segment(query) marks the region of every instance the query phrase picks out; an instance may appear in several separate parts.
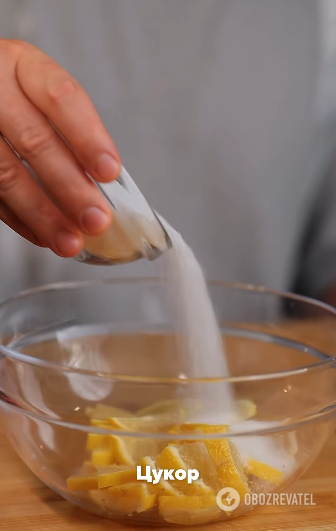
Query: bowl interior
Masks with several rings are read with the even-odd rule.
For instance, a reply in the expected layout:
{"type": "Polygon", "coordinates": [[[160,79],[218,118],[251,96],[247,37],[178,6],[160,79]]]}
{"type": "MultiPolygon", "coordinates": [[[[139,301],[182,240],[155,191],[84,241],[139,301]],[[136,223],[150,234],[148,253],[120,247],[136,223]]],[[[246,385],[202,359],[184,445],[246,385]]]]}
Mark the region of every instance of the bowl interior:
{"type": "MultiPolygon", "coordinates": [[[[335,423],[336,385],[334,352],[336,343],[335,313],[331,308],[303,299],[256,289],[212,284],[209,289],[223,337],[223,353],[227,357],[228,374],[214,374],[206,379],[202,373],[191,379],[180,344],[176,321],[167,304],[166,292],[162,284],[149,280],[85,283],[34,290],[0,304],[0,405],[5,414],[6,431],[14,447],[22,459],[39,478],[69,501],[98,514],[126,523],[145,525],[172,524],[156,503],[151,510],[138,513],[129,509],[130,499],[118,502],[105,491],[93,486],[101,474],[115,472],[114,466],[130,458],[132,467],[143,457],[153,455],[156,459],[170,445],[176,445],[188,456],[195,443],[196,465],[200,467],[202,480],[212,481],[208,470],[215,470],[214,477],[226,481],[227,445],[229,440],[234,463],[235,477],[244,477],[244,485],[238,482],[243,493],[245,488],[255,492],[270,492],[285,488],[307,468],[317,455],[335,423]],[[211,433],[210,446],[201,446],[210,440],[208,432],[178,434],[174,429],[182,423],[186,411],[192,420],[201,418],[207,425],[230,424],[211,433]],[[72,491],[67,482],[72,476],[89,485],[86,490],[72,491]],[[228,399],[235,405],[234,417],[227,422],[229,412],[228,399]],[[251,458],[260,463],[251,473],[251,458]],[[211,444],[215,450],[210,459],[211,444]]],[[[206,523],[230,518],[216,506],[204,511],[175,511],[173,523],[206,523]]],[[[234,515],[242,514],[248,508],[243,504],[234,515]]],[[[213,486],[213,494],[225,483],[213,486]]]]}
{"type": "Polygon", "coordinates": [[[215,404],[219,411],[225,409],[225,388],[237,399],[249,399],[257,405],[257,418],[264,421],[280,422],[285,419],[295,420],[316,414],[335,403],[335,364],[333,358],[336,342],[336,316],[332,309],[309,300],[268,292],[264,290],[211,284],[209,289],[223,336],[223,346],[230,374],[213,374],[211,379],[198,375],[198,380],[189,378],[189,368],[181,351],[175,322],[168,306],[165,288],[160,282],[148,281],[136,281],[84,283],[34,291],[11,300],[0,307],[0,335],[10,353],[2,358],[1,391],[21,407],[31,411],[45,412],[54,417],[77,423],[86,422],[85,409],[88,405],[102,402],[134,411],[154,402],[182,397],[188,399],[202,398],[209,415],[215,404]]]}

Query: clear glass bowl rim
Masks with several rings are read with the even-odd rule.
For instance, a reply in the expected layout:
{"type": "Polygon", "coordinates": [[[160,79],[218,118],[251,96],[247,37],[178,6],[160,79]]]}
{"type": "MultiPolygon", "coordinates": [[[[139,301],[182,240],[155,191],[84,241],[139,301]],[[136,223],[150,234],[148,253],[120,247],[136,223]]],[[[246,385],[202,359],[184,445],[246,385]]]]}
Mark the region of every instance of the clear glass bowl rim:
{"type": "MultiPolygon", "coordinates": [[[[92,371],[85,369],[74,368],[41,359],[19,352],[0,344],[0,354],[32,366],[58,371],[106,379],[113,381],[120,381],[132,383],[163,384],[181,384],[196,383],[226,382],[231,383],[268,380],[298,375],[324,369],[336,363],[336,355],[321,361],[297,368],[284,371],[262,374],[221,377],[193,378],[175,378],[134,376],[97,371],[92,371]]],[[[39,293],[66,290],[73,290],[105,285],[122,284],[163,284],[161,279],[149,277],[136,277],[132,278],[97,279],[82,281],[70,281],[53,283],[22,291],[15,295],[0,301],[0,309],[13,302],[39,293]]],[[[287,292],[278,291],[260,286],[250,284],[225,282],[212,280],[206,283],[211,286],[216,286],[237,291],[250,292],[277,296],[286,299],[304,303],[311,307],[320,308],[336,318],[336,309],[329,305],[315,299],[287,292]]]]}

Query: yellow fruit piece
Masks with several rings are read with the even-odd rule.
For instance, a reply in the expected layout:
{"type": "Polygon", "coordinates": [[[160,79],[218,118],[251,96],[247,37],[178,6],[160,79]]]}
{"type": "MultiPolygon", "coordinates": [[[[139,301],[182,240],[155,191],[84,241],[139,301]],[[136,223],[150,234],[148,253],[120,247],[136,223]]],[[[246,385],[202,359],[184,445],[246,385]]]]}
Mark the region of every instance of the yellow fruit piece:
{"type": "MultiPolygon", "coordinates": [[[[152,494],[159,495],[172,496],[176,496],[181,493],[172,486],[168,481],[164,480],[161,475],[161,477],[158,483],[147,483],[148,490],[152,494]]],[[[137,466],[141,466],[141,474],[144,475],[146,474],[146,467],[150,466],[151,471],[157,467],[154,461],[151,457],[146,456],[140,459],[137,466]]],[[[153,473],[152,475],[153,479],[154,477],[153,473]]]]}
{"type": "Polygon", "coordinates": [[[73,491],[86,491],[93,490],[98,488],[98,481],[97,477],[71,477],[67,479],[67,486],[68,490],[73,491]]]}
{"type": "MultiPolygon", "coordinates": [[[[195,468],[200,472],[200,476],[206,484],[215,488],[228,486],[237,489],[242,499],[248,491],[247,480],[237,452],[228,439],[208,439],[198,443],[205,446],[207,453],[203,455],[206,462],[209,463],[208,456],[216,469],[209,467],[209,473],[207,474],[206,470],[209,465],[203,465],[201,474],[201,461],[197,457],[197,450],[194,449],[193,457],[189,457],[189,468],[195,468]],[[190,462],[193,461],[193,467],[190,462]],[[220,485],[217,484],[219,479],[220,485]]],[[[185,433],[216,434],[228,432],[228,427],[224,425],[215,425],[196,423],[186,423],[179,426],[175,426],[171,432],[180,434],[185,433]]],[[[190,440],[188,441],[180,441],[181,445],[177,445],[175,448],[183,462],[188,462],[188,457],[186,460],[188,445],[192,448],[195,442],[190,440]],[[183,445],[185,448],[184,452],[186,456],[181,455],[183,445]],[[185,442],[189,443],[186,446],[185,442]]]]}
{"type": "Polygon", "coordinates": [[[168,419],[158,419],[151,416],[136,418],[109,418],[110,428],[111,429],[126,431],[139,432],[156,432],[165,427],[170,427],[171,423],[168,419]]]}
{"type": "Polygon", "coordinates": [[[180,469],[187,470],[187,466],[182,459],[176,446],[169,444],[163,450],[158,456],[155,461],[156,467],[157,468],[165,470],[166,469],[176,469],[174,470],[180,469]]]}
{"type": "Polygon", "coordinates": [[[132,414],[125,410],[117,407],[109,406],[103,404],[99,404],[94,407],[90,407],[86,408],[85,413],[90,419],[94,419],[99,421],[103,421],[111,417],[125,417],[132,416],[132,414]]]}
{"type": "Polygon", "coordinates": [[[93,450],[91,457],[91,461],[93,465],[98,466],[104,466],[108,465],[113,464],[114,460],[114,454],[112,449],[95,449],[97,450],[93,450]]]}
{"type": "Polygon", "coordinates": [[[160,496],[158,499],[159,513],[164,520],[170,523],[182,525],[191,525],[204,524],[219,519],[223,513],[217,504],[215,495],[205,495],[201,496],[179,496],[175,497],[167,496],[160,496]]]}
{"type": "Polygon", "coordinates": [[[112,430],[110,423],[109,424],[108,420],[103,421],[94,419],[91,419],[90,422],[91,425],[99,428],[102,429],[110,431],[112,430]]]}
{"type": "Polygon", "coordinates": [[[150,494],[146,485],[142,483],[134,483],[136,482],[124,485],[111,487],[107,489],[108,499],[108,506],[111,510],[115,510],[128,515],[136,512],[138,513],[146,511],[155,506],[156,497],[154,494],[150,494]]]}
{"type": "Polygon", "coordinates": [[[113,457],[114,463],[122,465],[135,465],[134,460],[129,450],[130,442],[132,441],[128,440],[126,443],[126,438],[118,437],[119,436],[110,435],[110,441],[112,446],[113,452],[113,457]]]}
{"type": "Polygon", "coordinates": [[[241,420],[246,420],[251,418],[255,416],[257,412],[257,407],[255,403],[250,400],[244,399],[242,399],[237,401],[237,408],[240,419],[241,420]]]}
{"type": "Polygon", "coordinates": [[[114,463],[122,465],[134,465],[143,455],[156,455],[160,450],[163,445],[156,440],[148,438],[109,435],[113,452],[114,463]]]}
{"type": "Polygon", "coordinates": [[[181,423],[186,421],[191,414],[195,414],[201,410],[201,403],[194,399],[171,399],[157,402],[141,409],[137,413],[137,417],[142,417],[151,416],[157,419],[163,418],[169,419],[170,423],[181,423]]]}
{"type": "Polygon", "coordinates": [[[183,408],[181,401],[172,399],[170,400],[161,400],[158,402],[153,402],[155,403],[148,406],[144,407],[137,412],[137,416],[144,417],[148,415],[159,415],[162,413],[174,413],[178,409],[183,408]]]}
{"type": "MultiPolygon", "coordinates": [[[[177,447],[173,445],[167,445],[155,461],[155,465],[157,469],[179,470],[181,469],[187,471],[188,467],[184,460],[182,458],[177,447]]],[[[205,484],[202,479],[198,479],[189,484],[187,479],[182,480],[174,479],[174,488],[186,495],[204,495],[213,493],[211,488],[205,484]]]]}
{"type": "Polygon", "coordinates": [[[97,474],[97,467],[93,465],[91,461],[85,461],[83,464],[81,471],[82,475],[85,476],[96,476],[97,474]]]}
{"type": "Polygon", "coordinates": [[[155,416],[149,416],[126,418],[119,418],[113,417],[109,418],[110,429],[125,431],[136,432],[151,432],[155,433],[164,431],[168,431],[172,424],[172,420],[170,415],[166,414],[165,415],[155,416]]]}
{"type": "Polygon", "coordinates": [[[109,449],[111,445],[108,435],[94,434],[89,433],[87,437],[87,441],[86,448],[87,451],[91,451],[99,449],[109,449]]]}
{"type": "Polygon", "coordinates": [[[210,456],[207,448],[203,441],[196,442],[188,441],[188,444],[175,445],[181,457],[189,469],[194,469],[198,470],[200,476],[205,484],[212,488],[214,492],[218,492],[223,487],[217,470],[210,456]]]}
{"type": "Polygon", "coordinates": [[[213,439],[204,441],[210,456],[216,468],[221,481],[222,487],[230,487],[235,489],[239,494],[242,501],[249,491],[245,474],[236,449],[232,443],[227,439],[213,439]]]}
{"type": "Polygon", "coordinates": [[[140,466],[141,468],[141,474],[144,475],[145,475],[146,471],[146,467],[150,466],[151,471],[156,468],[154,460],[149,456],[144,456],[137,462],[137,466],[140,466]]]}
{"type": "Polygon", "coordinates": [[[122,472],[126,470],[134,469],[134,467],[126,465],[121,465],[111,464],[103,466],[95,466],[91,464],[92,468],[93,466],[95,471],[90,474],[86,473],[84,473],[84,469],[82,469],[82,475],[89,475],[93,476],[98,477],[99,475],[110,474],[117,472],[122,472]]]}
{"type": "MultiPolygon", "coordinates": [[[[214,425],[202,423],[185,423],[173,426],[168,433],[184,434],[182,433],[195,434],[199,433],[202,434],[223,433],[227,433],[228,429],[228,425],[214,425]]],[[[190,441],[193,442],[195,441],[190,441]]]]}
{"type": "MultiPolygon", "coordinates": [[[[200,423],[185,423],[173,426],[172,426],[168,433],[172,434],[176,434],[180,435],[185,434],[196,434],[227,433],[229,427],[225,425],[215,425],[200,423]]],[[[174,442],[177,444],[181,444],[194,443],[195,439],[184,440],[180,438],[174,442]]]]}
{"type": "Polygon", "coordinates": [[[282,481],[284,476],[283,472],[276,469],[267,464],[257,461],[253,459],[250,459],[245,469],[246,474],[255,476],[256,478],[267,481],[273,484],[278,486],[282,481]]]}
{"type": "Polygon", "coordinates": [[[175,489],[169,482],[162,479],[160,479],[159,483],[155,484],[152,483],[148,484],[148,488],[150,493],[155,495],[158,496],[176,496],[181,495],[181,492],[175,489]]]}
{"type": "Polygon", "coordinates": [[[106,489],[98,489],[96,490],[92,490],[89,492],[89,496],[94,503],[99,507],[104,507],[108,508],[109,498],[108,490],[106,489]]]}
{"type": "Polygon", "coordinates": [[[128,470],[119,471],[103,474],[98,475],[98,487],[99,489],[116,486],[123,485],[127,483],[131,483],[137,481],[137,474],[136,467],[128,470]]]}
{"type": "Polygon", "coordinates": [[[214,494],[212,488],[208,486],[204,483],[203,479],[198,479],[189,484],[188,484],[187,480],[182,480],[177,482],[177,488],[187,496],[194,496],[209,495],[214,494]]]}

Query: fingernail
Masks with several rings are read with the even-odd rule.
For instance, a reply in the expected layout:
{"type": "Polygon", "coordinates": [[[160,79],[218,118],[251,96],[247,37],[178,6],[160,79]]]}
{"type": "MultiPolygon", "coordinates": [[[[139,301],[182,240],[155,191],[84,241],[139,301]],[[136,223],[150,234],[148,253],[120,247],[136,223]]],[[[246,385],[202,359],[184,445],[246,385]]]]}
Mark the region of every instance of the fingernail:
{"type": "Polygon", "coordinates": [[[82,217],[82,224],[84,229],[89,233],[102,231],[107,228],[110,222],[110,216],[105,212],[98,207],[88,207],[82,217]]]}
{"type": "Polygon", "coordinates": [[[77,255],[80,250],[80,241],[78,237],[74,234],[68,231],[64,230],[57,234],[55,243],[57,248],[61,255],[67,256],[71,257],[77,255]]]}
{"type": "Polygon", "coordinates": [[[110,155],[105,153],[100,156],[97,162],[96,167],[96,171],[98,175],[101,179],[105,181],[109,181],[115,179],[119,176],[121,168],[121,164],[115,159],[110,155]]]}

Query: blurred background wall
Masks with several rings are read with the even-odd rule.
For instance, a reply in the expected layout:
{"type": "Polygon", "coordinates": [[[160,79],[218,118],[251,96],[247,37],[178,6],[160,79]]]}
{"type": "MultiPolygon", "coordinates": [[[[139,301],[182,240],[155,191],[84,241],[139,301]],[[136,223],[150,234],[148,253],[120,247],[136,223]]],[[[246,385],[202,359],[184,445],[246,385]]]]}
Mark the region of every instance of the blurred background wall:
{"type": "MultiPolygon", "coordinates": [[[[92,99],[117,145],[125,166],[150,202],[184,237],[194,250],[209,278],[258,284],[281,290],[291,289],[319,297],[332,290],[336,282],[336,184],[333,158],[336,153],[334,133],[336,102],[336,5],[334,1],[298,0],[141,0],[0,0],[0,37],[22,39],[32,43],[54,58],[81,83],[92,99]]],[[[84,265],[57,257],[26,242],[0,222],[0,298],[28,287],[61,280],[114,276],[149,276],[160,272],[160,263],[141,262],[108,269],[84,265]]]]}

